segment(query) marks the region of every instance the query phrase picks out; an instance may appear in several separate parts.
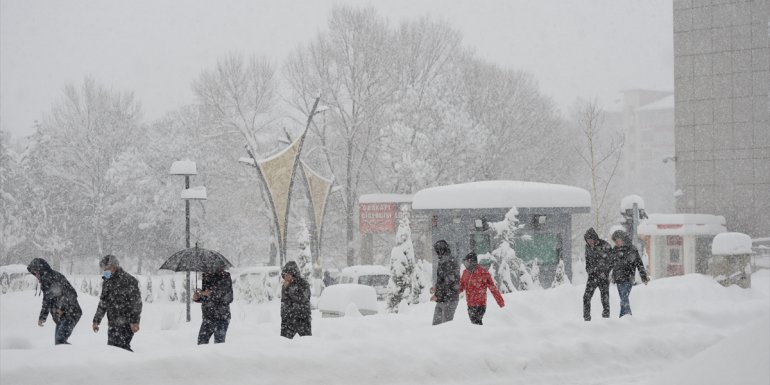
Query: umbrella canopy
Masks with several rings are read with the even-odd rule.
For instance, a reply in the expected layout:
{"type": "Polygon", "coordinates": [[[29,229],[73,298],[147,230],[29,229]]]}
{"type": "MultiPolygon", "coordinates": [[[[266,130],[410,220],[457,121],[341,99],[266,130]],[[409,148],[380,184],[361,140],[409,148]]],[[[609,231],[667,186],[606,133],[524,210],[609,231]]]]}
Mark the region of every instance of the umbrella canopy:
{"type": "Polygon", "coordinates": [[[182,250],[175,253],[164,262],[160,269],[172,270],[177,272],[184,271],[209,272],[213,272],[228,268],[233,266],[223,255],[216,251],[202,248],[198,248],[197,243],[195,247],[182,250]]]}

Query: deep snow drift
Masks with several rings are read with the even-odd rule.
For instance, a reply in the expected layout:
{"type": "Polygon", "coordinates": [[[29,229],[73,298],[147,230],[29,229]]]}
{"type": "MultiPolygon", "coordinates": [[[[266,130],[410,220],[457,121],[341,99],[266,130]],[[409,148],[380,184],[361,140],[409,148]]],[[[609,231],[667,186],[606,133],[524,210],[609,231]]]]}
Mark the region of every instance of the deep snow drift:
{"type": "Polygon", "coordinates": [[[598,291],[592,303],[594,322],[582,321],[582,285],[566,285],[555,289],[505,294],[506,307],[500,310],[490,297],[484,326],[471,326],[462,302],[452,323],[431,327],[433,304],[411,306],[403,314],[324,319],[314,310],[313,336],[288,340],[279,337],[279,301],[255,306],[235,303],[226,345],[196,346],[196,337],[200,319],[200,307],[193,306],[193,323],[183,323],[184,305],[177,303],[145,303],[141,327],[132,344],[135,354],[106,346],[106,327],[97,335],[89,329],[98,299],[80,293],[84,315],[71,338],[72,346],[53,346],[53,324],[50,318],[43,329],[36,325],[41,298],[29,291],[0,295],[0,383],[4,385],[99,384],[394,384],[724,384],[769,384],[770,377],[770,270],[754,273],[752,289],[724,288],[708,277],[695,275],[655,280],[647,286],[636,286],[630,294],[634,316],[617,319],[619,301],[615,286],[611,287],[612,319],[601,319],[598,291]]]}

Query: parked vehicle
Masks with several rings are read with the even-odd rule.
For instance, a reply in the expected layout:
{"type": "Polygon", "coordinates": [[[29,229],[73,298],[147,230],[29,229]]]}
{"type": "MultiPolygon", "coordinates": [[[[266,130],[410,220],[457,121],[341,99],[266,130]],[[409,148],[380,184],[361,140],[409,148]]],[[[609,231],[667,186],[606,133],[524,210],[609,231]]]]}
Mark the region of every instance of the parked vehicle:
{"type": "Polygon", "coordinates": [[[280,275],[281,268],[277,266],[262,266],[242,269],[233,274],[234,280],[234,288],[237,293],[237,298],[250,302],[255,302],[259,303],[269,301],[280,297],[281,288],[280,275]]]}
{"type": "Polygon", "coordinates": [[[14,264],[10,265],[0,266],[0,293],[6,293],[12,291],[20,291],[35,287],[36,283],[36,278],[27,271],[26,265],[18,264],[14,264]]]}
{"type": "Polygon", "coordinates": [[[377,305],[376,292],[372,286],[348,283],[344,284],[333,285],[326,288],[321,295],[318,302],[318,307],[323,318],[363,315],[372,315],[378,313],[377,305]]]}
{"type": "Polygon", "coordinates": [[[344,268],[340,274],[340,278],[339,282],[342,284],[349,284],[351,283],[364,285],[373,287],[379,300],[384,299],[387,294],[387,289],[390,276],[390,272],[386,267],[377,265],[357,265],[344,268]]]}

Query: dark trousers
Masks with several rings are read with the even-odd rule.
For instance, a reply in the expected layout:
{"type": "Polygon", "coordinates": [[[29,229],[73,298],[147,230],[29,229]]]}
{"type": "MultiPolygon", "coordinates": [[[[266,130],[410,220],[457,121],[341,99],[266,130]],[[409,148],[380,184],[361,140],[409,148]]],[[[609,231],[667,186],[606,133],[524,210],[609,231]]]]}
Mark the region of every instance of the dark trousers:
{"type": "Polygon", "coordinates": [[[131,329],[130,324],[126,323],[127,324],[113,325],[109,325],[108,330],[108,345],[114,346],[125,349],[129,351],[133,351],[130,346],[130,343],[133,338],[134,334],[131,329]]]}
{"type": "Polygon", "coordinates": [[[474,307],[468,306],[468,313],[472,324],[483,325],[482,320],[486,310],[486,306],[472,306],[474,307]]]}
{"type": "Polygon", "coordinates": [[[437,302],[434,310],[433,325],[437,325],[445,322],[452,321],[458,304],[458,299],[453,301],[443,302],[437,302]]]}
{"type": "Polygon", "coordinates": [[[224,343],[230,320],[226,319],[221,320],[204,318],[201,325],[198,337],[198,344],[208,344],[213,333],[215,343],[224,343]]]}
{"type": "Polygon", "coordinates": [[[68,339],[71,335],[76,325],[79,321],[81,315],[79,314],[75,317],[65,317],[60,319],[56,322],[55,337],[55,344],[69,344],[68,339]]]}
{"type": "Polygon", "coordinates": [[[281,327],[281,336],[291,339],[298,334],[301,336],[312,336],[311,325],[311,321],[309,320],[296,322],[282,322],[281,327]]]}
{"type": "Polygon", "coordinates": [[[589,277],[583,298],[583,316],[586,321],[591,321],[591,301],[595,291],[598,288],[600,292],[602,306],[603,308],[602,317],[608,318],[610,314],[609,299],[609,280],[603,277],[589,277]]]}
{"type": "Polygon", "coordinates": [[[632,315],[629,298],[630,294],[633,284],[632,282],[617,282],[617,288],[620,298],[620,317],[627,315],[632,315]]]}

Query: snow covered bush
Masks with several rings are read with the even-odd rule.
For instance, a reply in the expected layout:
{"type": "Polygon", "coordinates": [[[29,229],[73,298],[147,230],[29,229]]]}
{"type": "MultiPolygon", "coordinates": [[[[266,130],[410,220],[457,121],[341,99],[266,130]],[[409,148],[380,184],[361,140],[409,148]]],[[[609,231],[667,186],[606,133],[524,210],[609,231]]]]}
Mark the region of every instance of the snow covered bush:
{"type": "Polygon", "coordinates": [[[540,278],[540,274],[539,261],[536,257],[531,263],[530,272],[532,282],[532,286],[530,286],[530,290],[533,289],[542,289],[540,278]]]}

